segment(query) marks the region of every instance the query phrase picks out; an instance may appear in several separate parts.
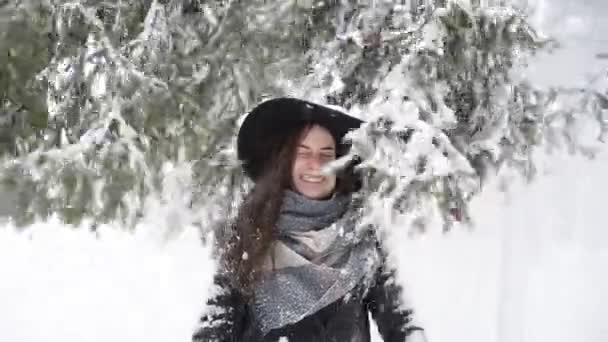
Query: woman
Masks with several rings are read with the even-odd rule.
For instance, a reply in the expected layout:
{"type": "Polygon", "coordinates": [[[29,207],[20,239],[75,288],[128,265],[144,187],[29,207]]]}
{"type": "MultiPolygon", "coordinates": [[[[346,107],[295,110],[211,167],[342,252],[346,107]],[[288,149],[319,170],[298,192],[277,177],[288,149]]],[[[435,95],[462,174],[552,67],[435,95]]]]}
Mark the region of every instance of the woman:
{"type": "Polygon", "coordinates": [[[382,257],[373,233],[356,227],[357,205],[353,195],[358,185],[351,165],[335,176],[322,173],[322,167],[347,152],[348,146],[340,142],[347,132],[360,126],[361,121],[338,111],[297,99],[281,98],[263,102],[249,114],[241,127],[238,137],[238,153],[246,173],[256,184],[241,206],[234,226],[235,233],[221,259],[221,273],[215,278],[220,290],[209,302],[194,341],[240,342],[278,341],[282,336],[291,342],[313,342],[317,341],[358,342],[370,341],[368,313],[372,315],[385,342],[423,341],[422,329],[411,324],[412,311],[402,307],[400,289],[383,266],[382,257]]]}

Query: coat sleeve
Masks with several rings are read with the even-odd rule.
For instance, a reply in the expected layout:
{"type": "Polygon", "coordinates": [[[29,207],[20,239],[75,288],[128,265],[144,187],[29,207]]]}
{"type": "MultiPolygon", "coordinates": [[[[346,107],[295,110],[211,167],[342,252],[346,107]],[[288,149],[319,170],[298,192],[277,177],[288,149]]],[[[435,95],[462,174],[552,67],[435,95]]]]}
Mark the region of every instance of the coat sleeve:
{"type": "Polygon", "coordinates": [[[212,294],[205,306],[203,313],[193,337],[193,342],[232,342],[239,341],[240,326],[242,318],[244,305],[241,297],[237,290],[232,289],[226,277],[218,274],[214,279],[214,284],[212,290],[212,294]]]}
{"type": "Polygon", "coordinates": [[[402,295],[402,288],[395,281],[394,272],[386,272],[382,266],[378,271],[375,277],[375,283],[369,290],[366,297],[366,302],[368,309],[376,323],[380,334],[385,342],[425,342],[426,340],[423,329],[414,322],[413,317],[413,310],[405,305],[402,295]]]}

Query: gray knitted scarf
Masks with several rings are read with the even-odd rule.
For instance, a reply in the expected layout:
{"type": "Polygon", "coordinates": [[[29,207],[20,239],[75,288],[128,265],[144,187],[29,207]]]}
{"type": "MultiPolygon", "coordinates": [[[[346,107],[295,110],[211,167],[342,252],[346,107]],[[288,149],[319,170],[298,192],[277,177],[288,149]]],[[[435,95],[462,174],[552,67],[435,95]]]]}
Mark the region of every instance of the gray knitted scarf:
{"type": "Polygon", "coordinates": [[[373,268],[377,260],[377,252],[373,240],[359,238],[355,226],[346,214],[350,201],[350,197],[337,195],[328,200],[312,200],[291,191],[286,191],[277,225],[279,238],[264,265],[266,273],[256,287],[253,305],[254,313],[263,333],[297,322],[345,296],[356,287],[373,268]]]}

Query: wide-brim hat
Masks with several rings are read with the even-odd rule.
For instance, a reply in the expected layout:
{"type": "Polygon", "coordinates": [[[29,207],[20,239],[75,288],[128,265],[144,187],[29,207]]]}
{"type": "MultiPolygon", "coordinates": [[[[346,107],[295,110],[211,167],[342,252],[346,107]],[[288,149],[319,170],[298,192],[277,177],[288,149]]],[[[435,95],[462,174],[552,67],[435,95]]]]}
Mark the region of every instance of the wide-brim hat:
{"type": "Polygon", "coordinates": [[[338,145],[338,149],[343,151],[346,146],[342,141],[343,137],[350,131],[359,128],[363,121],[332,108],[295,98],[275,98],[261,103],[257,106],[247,115],[240,128],[237,139],[237,153],[246,174],[255,181],[261,174],[269,159],[272,154],[272,149],[276,148],[276,144],[281,142],[283,137],[306,124],[317,124],[329,130],[338,145]]]}

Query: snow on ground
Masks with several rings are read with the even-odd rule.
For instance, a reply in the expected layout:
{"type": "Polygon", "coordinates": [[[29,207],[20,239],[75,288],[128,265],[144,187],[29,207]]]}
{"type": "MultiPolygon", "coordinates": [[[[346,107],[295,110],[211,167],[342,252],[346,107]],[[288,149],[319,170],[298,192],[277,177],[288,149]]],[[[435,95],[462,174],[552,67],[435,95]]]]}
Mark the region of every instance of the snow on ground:
{"type": "MultiPolygon", "coordinates": [[[[400,265],[399,275],[427,331],[430,342],[510,342],[569,341],[602,342],[608,340],[608,272],[608,234],[604,196],[608,188],[608,154],[603,154],[595,162],[576,157],[555,156],[547,159],[538,180],[528,187],[515,180],[513,188],[507,195],[497,191],[497,181],[473,202],[473,213],[478,225],[472,233],[462,230],[444,236],[428,236],[412,241],[399,240],[397,258],[400,265]]],[[[168,243],[161,243],[158,234],[127,233],[108,227],[100,228],[97,233],[71,229],[52,221],[37,224],[20,233],[8,226],[0,228],[0,340],[15,342],[51,341],[71,342],[94,341],[156,341],[161,342],[188,341],[204,301],[214,268],[208,249],[202,246],[195,230],[187,229],[168,243]]]]}
{"type": "Polygon", "coordinates": [[[0,231],[0,340],[9,342],[50,341],[64,342],[103,341],[146,341],[155,342],[188,341],[201,309],[213,272],[208,249],[203,248],[194,230],[187,231],[181,236],[165,245],[151,235],[126,233],[109,227],[99,229],[98,236],[86,230],[76,230],[65,227],[55,221],[33,225],[28,231],[18,233],[8,226],[0,231]]]}

